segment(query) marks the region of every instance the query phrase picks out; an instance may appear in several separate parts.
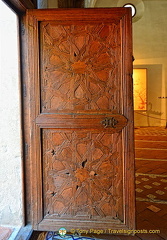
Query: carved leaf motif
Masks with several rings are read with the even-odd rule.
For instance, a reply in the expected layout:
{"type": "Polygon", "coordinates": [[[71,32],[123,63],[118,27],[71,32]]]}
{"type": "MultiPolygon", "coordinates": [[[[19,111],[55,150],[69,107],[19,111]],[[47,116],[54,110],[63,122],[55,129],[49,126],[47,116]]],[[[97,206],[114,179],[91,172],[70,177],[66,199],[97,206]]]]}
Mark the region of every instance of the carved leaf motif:
{"type": "Polygon", "coordinates": [[[93,159],[94,160],[101,158],[103,155],[103,153],[100,149],[96,148],[95,148],[93,152],[93,157],[92,155],[93,159]]]}
{"type": "Polygon", "coordinates": [[[87,145],[82,143],[77,145],[77,150],[80,155],[80,156],[84,156],[87,151],[87,145]]]}
{"type": "Polygon", "coordinates": [[[101,30],[99,34],[102,39],[106,39],[110,34],[110,31],[109,26],[104,26],[101,30]]]}
{"type": "Polygon", "coordinates": [[[105,107],[107,110],[109,107],[109,99],[105,96],[103,96],[99,98],[97,102],[98,107],[101,108],[105,107]]]}
{"type": "Polygon", "coordinates": [[[82,88],[81,87],[80,85],[75,91],[75,97],[80,99],[84,97],[84,92],[82,88]]]}
{"type": "Polygon", "coordinates": [[[102,70],[98,72],[96,72],[96,74],[100,80],[105,82],[105,80],[106,82],[109,77],[109,70],[107,69],[103,69],[105,70],[102,70]]]}
{"type": "Polygon", "coordinates": [[[54,145],[58,146],[56,145],[61,145],[63,143],[64,139],[61,135],[60,133],[54,133],[52,137],[54,144],[54,145]]]}
{"type": "Polygon", "coordinates": [[[53,169],[57,171],[60,171],[65,169],[65,167],[61,161],[55,160],[53,164],[53,169]]]}

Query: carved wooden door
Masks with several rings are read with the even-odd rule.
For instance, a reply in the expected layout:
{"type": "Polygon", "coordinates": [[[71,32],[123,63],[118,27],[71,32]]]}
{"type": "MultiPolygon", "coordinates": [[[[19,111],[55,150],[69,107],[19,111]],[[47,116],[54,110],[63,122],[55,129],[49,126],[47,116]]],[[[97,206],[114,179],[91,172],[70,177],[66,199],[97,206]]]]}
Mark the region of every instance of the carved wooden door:
{"type": "Polygon", "coordinates": [[[131,29],[131,14],[129,9],[123,8],[108,9],[29,10],[26,17],[28,46],[28,70],[26,86],[28,92],[26,96],[27,106],[27,122],[29,126],[29,137],[28,141],[29,149],[28,160],[30,186],[28,186],[30,197],[32,220],[34,229],[49,230],[56,230],[64,226],[68,231],[72,228],[89,229],[103,229],[107,233],[108,229],[134,229],[134,166],[133,143],[133,115],[132,92],[132,52],[131,29]]]}

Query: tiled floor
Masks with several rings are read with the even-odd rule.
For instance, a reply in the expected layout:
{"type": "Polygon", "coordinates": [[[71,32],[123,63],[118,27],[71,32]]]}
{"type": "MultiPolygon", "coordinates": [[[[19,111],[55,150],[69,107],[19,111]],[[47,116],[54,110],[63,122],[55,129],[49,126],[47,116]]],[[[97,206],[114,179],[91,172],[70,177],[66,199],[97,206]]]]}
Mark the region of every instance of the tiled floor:
{"type": "Polygon", "coordinates": [[[163,203],[167,204],[167,175],[163,176],[164,175],[151,174],[147,174],[137,173],[136,176],[136,200],[140,201],[140,198],[142,202],[144,200],[146,201],[163,203]]]}
{"type": "MultiPolygon", "coordinates": [[[[136,169],[136,213],[137,223],[136,230],[142,230],[145,232],[154,231],[154,233],[138,233],[134,236],[124,236],[118,235],[102,236],[98,237],[102,239],[115,240],[167,240],[167,129],[159,127],[152,127],[148,128],[139,128],[135,129],[135,135],[136,169]]],[[[33,240],[37,239],[42,240],[44,236],[34,236],[33,240]]]]}
{"type": "Polygon", "coordinates": [[[160,230],[160,233],[156,234],[137,234],[138,238],[144,240],[158,240],[167,239],[167,129],[163,128],[152,127],[148,128],[139,128],[135,130],[135,141],[136,163],[136,209],[137,225],[137,229],[160,230]]]}

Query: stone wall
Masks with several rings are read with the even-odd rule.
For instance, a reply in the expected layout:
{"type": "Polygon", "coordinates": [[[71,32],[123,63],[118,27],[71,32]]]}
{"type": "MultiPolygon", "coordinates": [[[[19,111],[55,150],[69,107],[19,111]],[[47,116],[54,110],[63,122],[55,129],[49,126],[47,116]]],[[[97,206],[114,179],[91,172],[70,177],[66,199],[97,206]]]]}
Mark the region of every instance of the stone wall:
{"type": "Polygon", "coordinates": [[[23,212],[22,189],[22,162],[21,149],[20,104],[20,92],[18,68],[18,62],[19,64],[18,55],[17,19],[15,14],[1,1],[0,2],[0,64],[0,133],[0,225],[21,226],[23,223],[23,212]]]}

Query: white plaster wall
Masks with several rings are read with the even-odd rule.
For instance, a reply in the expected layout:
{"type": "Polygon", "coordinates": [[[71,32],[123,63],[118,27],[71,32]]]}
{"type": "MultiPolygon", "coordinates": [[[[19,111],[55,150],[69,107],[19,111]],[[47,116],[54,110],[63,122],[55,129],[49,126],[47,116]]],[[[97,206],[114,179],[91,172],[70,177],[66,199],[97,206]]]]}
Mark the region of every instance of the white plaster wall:
{"type": "Polygon", "coordinates": [[[142,18],[138,21],[133,24],[133,31],[134,53],[135,60],[134,63],[134,68],[136,65],[140,65],[143,67],[150,65],[155,65],[159,64],[162,65],[162,70],[161,74],[153,76],[154,72],[154,68],[150,73],[147,78],[148,86],[148,103],[151,102],[152,104],[152,110],[155,112],[159,112],[163,113],[159,116],[155,114],[150,114],[146,112],[143,112],[143,116],[138,113],[135,113],[135,125],[138,126],[165,126],[167,121],[167,99],[161,99],[158,97],[167,97],[167,39],[167,27],[166,29],[167,21],[167,1],[165,0],[152,1],[148,0],[143,0],[145,8],[144,14],[142,18]],[[148,125],[147,117],[149,114],[150,120],[148,125]],[[151,79],[149,77],[152,73],[151,79]],[[150,83],[150,89],[149,87],[150,83]]]}
{"type": "Polygon", "coordinates": [[[58,8],[58,0],[38,0],[38,7],[39,9],[50,8],[58,8]]]}
{"type": "Polygon", "coordinates": [[[37,0],[38,9],[43,9],[48,8],[48,0],[37,0]]]}
{"type": "Polygon", "coordinates": [[[0,225],[21,226],[23,223],[23,212],[22,189],[22,168],[21,145],[20,115],[20,99],[18,67],[18,54],[17,27],[17,19],[15,14],[0,0],[0,225]]]}
{"type": "Polygon", "coordinates": [[[122,6],[126,3],[131,3],[135,5],[137,9],[137,21],[133,21],[133,54],[135,58],[134,67],[140,66],[142,68],[148,67],[147,87],[147,91],[148,111],[140,112],[142,111],[135,111],[135,126],[165,126],[167,121],[167,97],[167,76],[167,21],[167,0],[129,0],[96,0],[95,7],[113,7],[122,6]],[[157,64],[162,66],[162,70],[160,74],[156,74],[156,68],[157,64]],[[150,106],[150,102],[152,105],[152,109],[151,114],[149,110],[150,106]],[[151,66],[155,65],[155,69],[151,66]],[[161,112],[161,115],[157,114],[161,112]],[[161,99],[158,97],[162,97],[161,99]]]}
{"type": "Polygon", "coordinates": [[[47,0],[48,2],[48,8],[58,8],[58,0],[47,0]]]}

